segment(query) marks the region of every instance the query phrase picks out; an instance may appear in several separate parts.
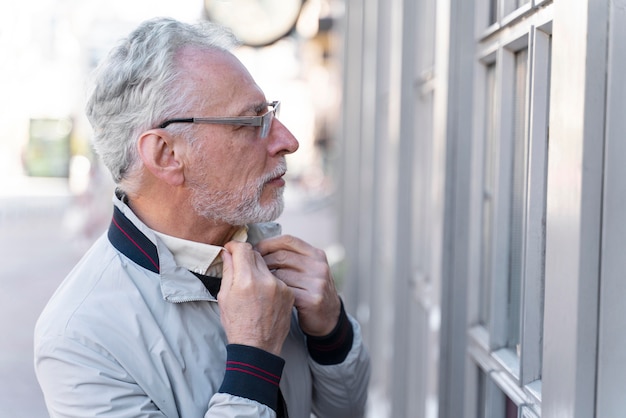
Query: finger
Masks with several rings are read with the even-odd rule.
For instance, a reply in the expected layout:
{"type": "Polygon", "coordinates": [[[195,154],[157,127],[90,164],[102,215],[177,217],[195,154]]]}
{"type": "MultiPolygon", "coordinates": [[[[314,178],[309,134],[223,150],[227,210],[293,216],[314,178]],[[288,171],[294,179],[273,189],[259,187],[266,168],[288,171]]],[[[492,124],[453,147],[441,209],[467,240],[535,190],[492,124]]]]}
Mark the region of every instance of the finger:
{"type": "Polygon", "coordinates": [[[306,282],[303,278],[301,274],[293,272],[289,270],[285,269],[278,269],[272,272],[275,277],[287,285],[290,289],[300,289],[305,290],[307,289],[306,282]]]}
{"type": "Polygon", "coordinates": [[[225,279],[230,279],[233,275],[233,260],[232,256],[230,252],[226,250],[221,251],[221,256],[223,264],[223,279],[222,284],[224,280],[225,279]]]}
{"type": "Polygon", "coordinates": [[[224,248],[232,254],[236,253],[240,254],[248,252],[252,250],[252,246],[248,243],[241,242],[235,241],[228,241],[224,246],[224,248]]]}
{"type": "Polygon", "coordinates": [[[225,249],[227,250],[232,261],[231,265],[232,267],[232,281],[250,276],[252,271],[252,267],[256,265],[255,255],[250,244],[237,242],[230,242],[225,245],[225,249]]]}
{"type": "Polygon", "coordinates": [[[255,267],[260,271],[269,271],[270,267],[266,264],[266,262],[259,252],[255,250],[253,251],[255,267]]]}
{"type": "Polygon", "coordinates": [[[289,269],[300,272],[308,271],[311,267],[311,261],[309,257],[288,251],[280,250],[279,251],[267,254],[263,256],[264,262],[270,270],[281,269],[289,269]]]}
{"type": "Polygon", "coordinates": [[[296,308],[300,308],[307,305],[307,302],[310,298],[310,293],[305,290],[298,288],[289,287],[290,290],[294,298],[293,300],[293,304],[296,308]]]}
{"type": "Polygon", "coordinates": [[[255,248],[260,254],[264,256],[267,254],[276,252],[280,250],[285,250],[304,255],[312,254],[314,252],[315,248],[299,238],[289,235],[282,235],[280,236],[274,237],[263,240],[258,243],[255,248]]]}

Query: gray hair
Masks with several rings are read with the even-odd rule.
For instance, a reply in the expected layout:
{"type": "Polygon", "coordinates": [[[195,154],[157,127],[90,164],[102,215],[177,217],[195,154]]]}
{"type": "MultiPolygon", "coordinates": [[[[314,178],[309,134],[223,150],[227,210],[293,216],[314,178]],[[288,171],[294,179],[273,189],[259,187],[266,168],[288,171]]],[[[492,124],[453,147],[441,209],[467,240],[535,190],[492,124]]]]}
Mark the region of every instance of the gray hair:
{"type": "Polygon", "coordinates": [[[209,22],[194,24],[183,23],[169,18],[157,18],[143,23],[114,49],[97,68],[94,75],[94,86],[86,107],[86,113],[94,131],[94,148],[111,173],[114,181],[119,183],[128,178],[128,174],[140,166],[135,144],[139,134],[158,125],[163,120],[177,116],[186,111],[190,105],[188,93],[176,87],[181,75],[175,56],[184,46],[227,51],[237,44],[233,35],[225,29],[209,22]]]}

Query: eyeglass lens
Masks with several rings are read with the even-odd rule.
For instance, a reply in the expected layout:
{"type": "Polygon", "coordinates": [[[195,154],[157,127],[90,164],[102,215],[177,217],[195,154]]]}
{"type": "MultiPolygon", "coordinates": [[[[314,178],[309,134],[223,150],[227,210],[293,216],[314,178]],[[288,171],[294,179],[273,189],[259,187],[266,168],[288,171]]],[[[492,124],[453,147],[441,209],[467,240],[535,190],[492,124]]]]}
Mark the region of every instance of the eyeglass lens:
{"type": "Polygon", "coordinates": [[[268,112],[262,116],[260,138],[266,138],[269,133],[274,117],[278,117],[280,109],[280,102],[276,103],[272,103],[273,109],[268,112]]]}

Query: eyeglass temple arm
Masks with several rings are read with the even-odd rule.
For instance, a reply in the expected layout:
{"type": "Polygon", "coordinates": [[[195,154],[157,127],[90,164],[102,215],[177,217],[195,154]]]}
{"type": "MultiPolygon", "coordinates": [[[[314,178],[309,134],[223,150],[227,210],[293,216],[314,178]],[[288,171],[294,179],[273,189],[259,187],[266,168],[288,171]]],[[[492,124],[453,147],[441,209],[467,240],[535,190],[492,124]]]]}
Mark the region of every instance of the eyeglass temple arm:
{"type": "Polygon", "coordinates": [[[258,116],[250,116],[252,117],[230,118],[184,118],[167,120],[158,127],[160,128],[164,128],[171,124],[176,123],[194,123],[217,124],[237,125],[242,126],[253,126],[257,127],[262,125],[262,117],[258,116]]]}
{"type": "MultiPolygon", "coordinates": [[[[268,114],[261,116],[232,117],[212,118],[180,118],[168,120],[159,125],[159,128],[164,128],[173,123],[195,123],[218,124],[226,124],[244,126],[256,126],[254,127],[262,126],[264,117],[268,114]]],[[[274,108],[274,113],[275,113],[280,103],[279,101],[272,101],[274,102],[267,103],[274,108]]]]}

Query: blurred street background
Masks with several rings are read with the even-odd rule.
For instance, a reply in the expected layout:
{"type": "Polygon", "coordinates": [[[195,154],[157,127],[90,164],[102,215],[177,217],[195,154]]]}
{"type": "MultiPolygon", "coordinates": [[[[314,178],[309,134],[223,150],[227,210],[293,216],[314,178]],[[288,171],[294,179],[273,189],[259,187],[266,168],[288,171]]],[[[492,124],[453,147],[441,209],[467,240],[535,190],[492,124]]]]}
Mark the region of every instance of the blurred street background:
{"type": "MultiPolygon", "coordinates": [[[[46,417],[47,413],[33,370],[33,329],[39,314],[58,285],[85,251],[107,228],[111,211],[112,183],[90,148],[90,129],[83,114],[89,74],[107,51],[141,21],[158,16],[168,16],[191,22],[206,18],[211,1],[193,0],[168,1],[164,0],[36,0],[28,2],[1,2],[0,7],[0,52],[4,59],[0,69],[0,293],[0,417],[46,417]]],[[[282,100],[281,119],[300,140],[300,150],[288,161],[289,169],[285,211],[280,220],[284,232],[301,237],[318,247],[326,249],[330,259],[338,256],[332,177],[326,161],[331,148],[329,133],[335,121],[338,90],[329,34],[320,31],[320,25],[334,12],[326,0],[307,0],[295,21],[284,23],[285,33],[275,34],[266,33],[261,45],[243,46],[236,52],[271,100],[282,100]],[[282,38],[273,43],[271,36],[282,38]]],[[[241,37],[254,35],[240,32],[241,37]]]]}

